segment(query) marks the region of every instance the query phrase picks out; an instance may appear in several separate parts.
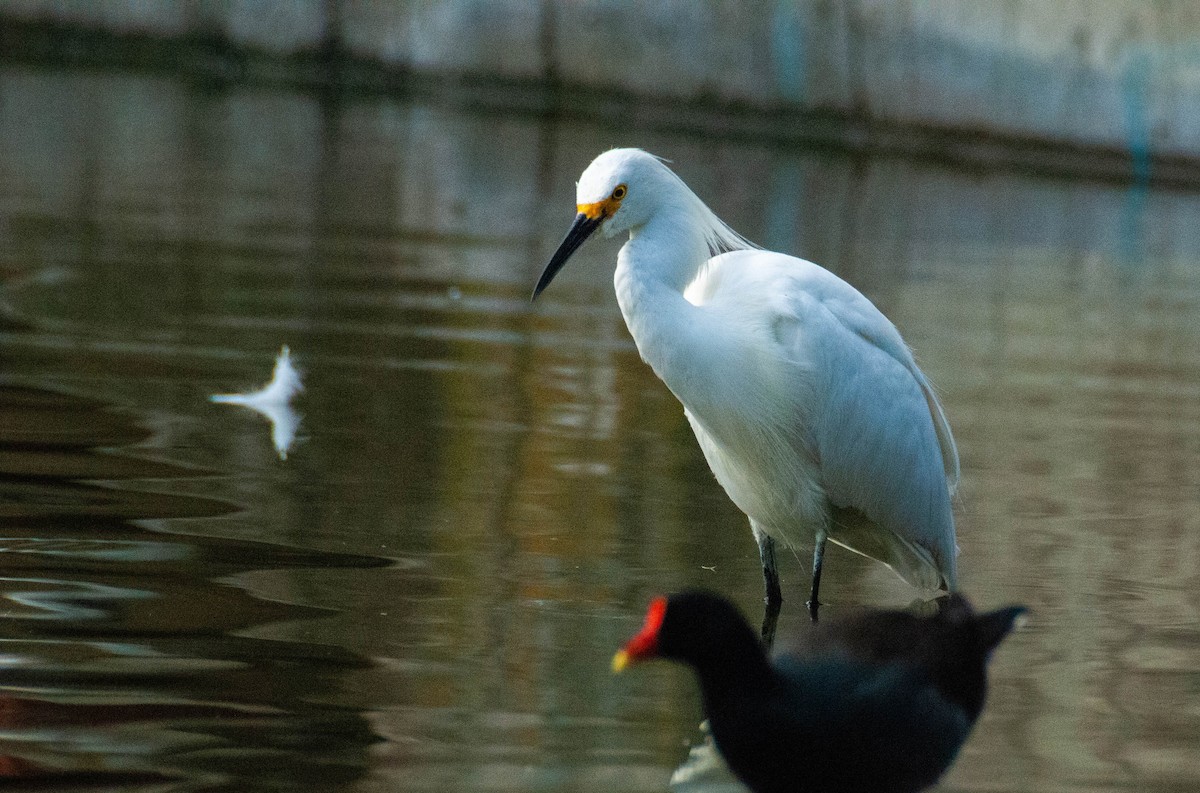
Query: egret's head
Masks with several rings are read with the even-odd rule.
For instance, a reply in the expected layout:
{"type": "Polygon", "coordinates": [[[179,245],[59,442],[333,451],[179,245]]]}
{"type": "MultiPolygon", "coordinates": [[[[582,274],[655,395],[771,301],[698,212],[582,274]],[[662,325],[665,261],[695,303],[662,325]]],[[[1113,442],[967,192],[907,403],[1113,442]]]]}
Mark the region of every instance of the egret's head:
{"type": "Polygon", "coordinates": [[[642,150],[625,148],[611,150],[598,156],[582,174],[577,185],[577,215],[571,228],[546,267],[533,293],[534,299],[542,292],[573,253],[598,229],[608,236],[632,229],[646,222],[650,212],[652,195],[662,192],[649,189],[656,177],[670,173],[658,159],[642,150]]]}

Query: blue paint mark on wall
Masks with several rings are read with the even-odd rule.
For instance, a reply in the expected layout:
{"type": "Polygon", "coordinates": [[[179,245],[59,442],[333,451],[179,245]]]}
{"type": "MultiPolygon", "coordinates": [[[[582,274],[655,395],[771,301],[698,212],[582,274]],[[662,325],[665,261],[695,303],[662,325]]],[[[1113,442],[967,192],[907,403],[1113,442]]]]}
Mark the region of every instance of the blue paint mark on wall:
{"type": "Polygon", "coordinates": [[[772,15],[770,35],[772,61],[777,89],[783,98],[798,102],[804,99],[805,89],[804,27],[799,5],[795,0],[779,0],[772,15]]]}
{"type": "Polygon", "coordinates": [[[1152,145],[1150,125],[1149,95],[1153,74],[1153,66],[1150,53],[1142,49],[1134,49],[1129,52],[1120,78],[1121,96],[1127,128],[1127,146],[1132,162],[1133,174],[1136,181],[1145,182],[1150,178],[1152,145]]]}

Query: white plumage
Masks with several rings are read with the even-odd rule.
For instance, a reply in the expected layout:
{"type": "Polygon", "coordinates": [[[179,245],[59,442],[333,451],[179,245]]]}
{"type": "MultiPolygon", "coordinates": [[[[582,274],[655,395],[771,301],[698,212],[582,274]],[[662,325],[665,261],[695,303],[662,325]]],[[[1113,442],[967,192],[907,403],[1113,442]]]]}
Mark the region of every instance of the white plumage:
{"type": "Polygon", "coordinates": [[[812,262],[758,249],[730,229],[660,160],[638,149],[616,149],[596,157],[577,185],[578,217],[534,290],[539,295],[575,249],[598,227],[608,234],[630,233],[619,254],[614,282],[621,311],[642,356],[681,402],[713,473],[737,506],[749,517],[762,554],[768,605],[763,635],[772,636],[779,599],[773,543],[815,548],[811,611],[815,620],[822,550],[826,539],[883,562],[913,585],[925,589],[954,588],[956,544],[951,499],[958,477],[957,451],[940,403],[895,327],[866,297],[840,278],[812,262]]]}

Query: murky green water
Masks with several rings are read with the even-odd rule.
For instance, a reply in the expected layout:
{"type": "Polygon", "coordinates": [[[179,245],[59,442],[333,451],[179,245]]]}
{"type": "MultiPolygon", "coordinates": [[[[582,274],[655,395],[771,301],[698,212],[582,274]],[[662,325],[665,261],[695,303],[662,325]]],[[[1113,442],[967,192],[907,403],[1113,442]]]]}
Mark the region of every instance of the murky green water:
{"type": "MultiPolygon", "coordinates": [[[[1034,619],[997,654],[990,707],[943,787],[956,791],[1194,791],[1200,780],[1200,195],[1130,190],[671,135],[622,125],[605,128],[385,100],[335,101],[272,91],[217,91],[152,77],[8,70],[0,72],[0,700],[0,774],[11,786],[52,790],[661,791],[697,737],[698,704],[688,675],[667,665],[613,678],[607,663],[653,593],[691,583],[723,590],[757,616],[760,581],[755,548],[743,519],[713,481],[674,399],[638,359],[611,294],[615,242],[588,247],[534,307],[529,288],[573,215],[573,181],[594,154],[612,145],[639,145],[666,156],[720,215],[758,242],[820,261],[866,291],[899,325],[943,395],[964,459],[959,535],[963,586],[980,605],[1027,602],[1034,619]],[[298,441],[281,461],[264,418],[207,400],[209,395],[263,384],[283,343],[306,374],[298,441]]],[[[916,594],[880,567],[832,550],[823,591],[831,604],[907,604],[916,594]]],[[[800,619],[807,565],[786,559],[784,624],[800,619]]]]}

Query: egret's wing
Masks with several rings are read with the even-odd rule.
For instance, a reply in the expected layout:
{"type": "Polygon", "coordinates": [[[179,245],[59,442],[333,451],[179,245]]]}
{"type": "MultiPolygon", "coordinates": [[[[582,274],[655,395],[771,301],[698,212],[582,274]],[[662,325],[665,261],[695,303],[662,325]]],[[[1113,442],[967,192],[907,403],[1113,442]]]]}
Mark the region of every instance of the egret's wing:
{"type": "MultiPolygon", "coordinates": [[[[829,539],[887,564],[917,587],[932,589],[955,585],[955,539],[950,497],[958,472],[957,453],[938,400],[894,326],[855,288],[815,264],[777,253],[738,251],[713,258],[684,295],[691,303],[710,306],[722,332],[709,334],[706,349],[714,360],[723,358],[726,371],[734,371],[740,362],[726,360],[739,354],[752,360],[762,373],[755,394],[720,393],[719,406],[688,405],[727,447],[739,433],[721,430],[721,416],[737,409],[739,422],[759,426],[788,437],[810,462],[825,500],[833,506],[829,539]],[[718,351],[720,339],[741,339],[737,348],[718,351]]],[[[771,456],[772,434],[762,435],[756,454],[771,456]]],[[[737,502],[738,482],[721,481],[737,502]]],[[[743,489],[752,490],[756,482],[746,476],[743,489]]],[[[713,454],[705,450],[711,464],[718,470],[713,454]]],[[[795,476],[809,475],[798,467],[795,476]]]]}
{"type": "Polygon", "coordinates": [[[942,407],[929,381],[917,365],[910,350],[893,324],[863,295],[844,281],[815,264],[804,262],[800,277],[805,293],[816,299],[845,327],[901,364],[913,378],[919,387],[937,434],[945,476],[952,495],[957,487],[960,475],[959,460],[956,445],[942,407]]]}
{"type": "Polygon", "coordinates": [[[777,292],[775,334],[785,356],[798,364],[816,401],[802,416],[819,465],[826,494],[836,509],[830,539],[885,562],[913,584],[929,588],[955,584],[955,540],[950,495],[957,478],[957,452],[938,401],[895,328],[864,296],[829,272],[805,262],[777,292]]]}

